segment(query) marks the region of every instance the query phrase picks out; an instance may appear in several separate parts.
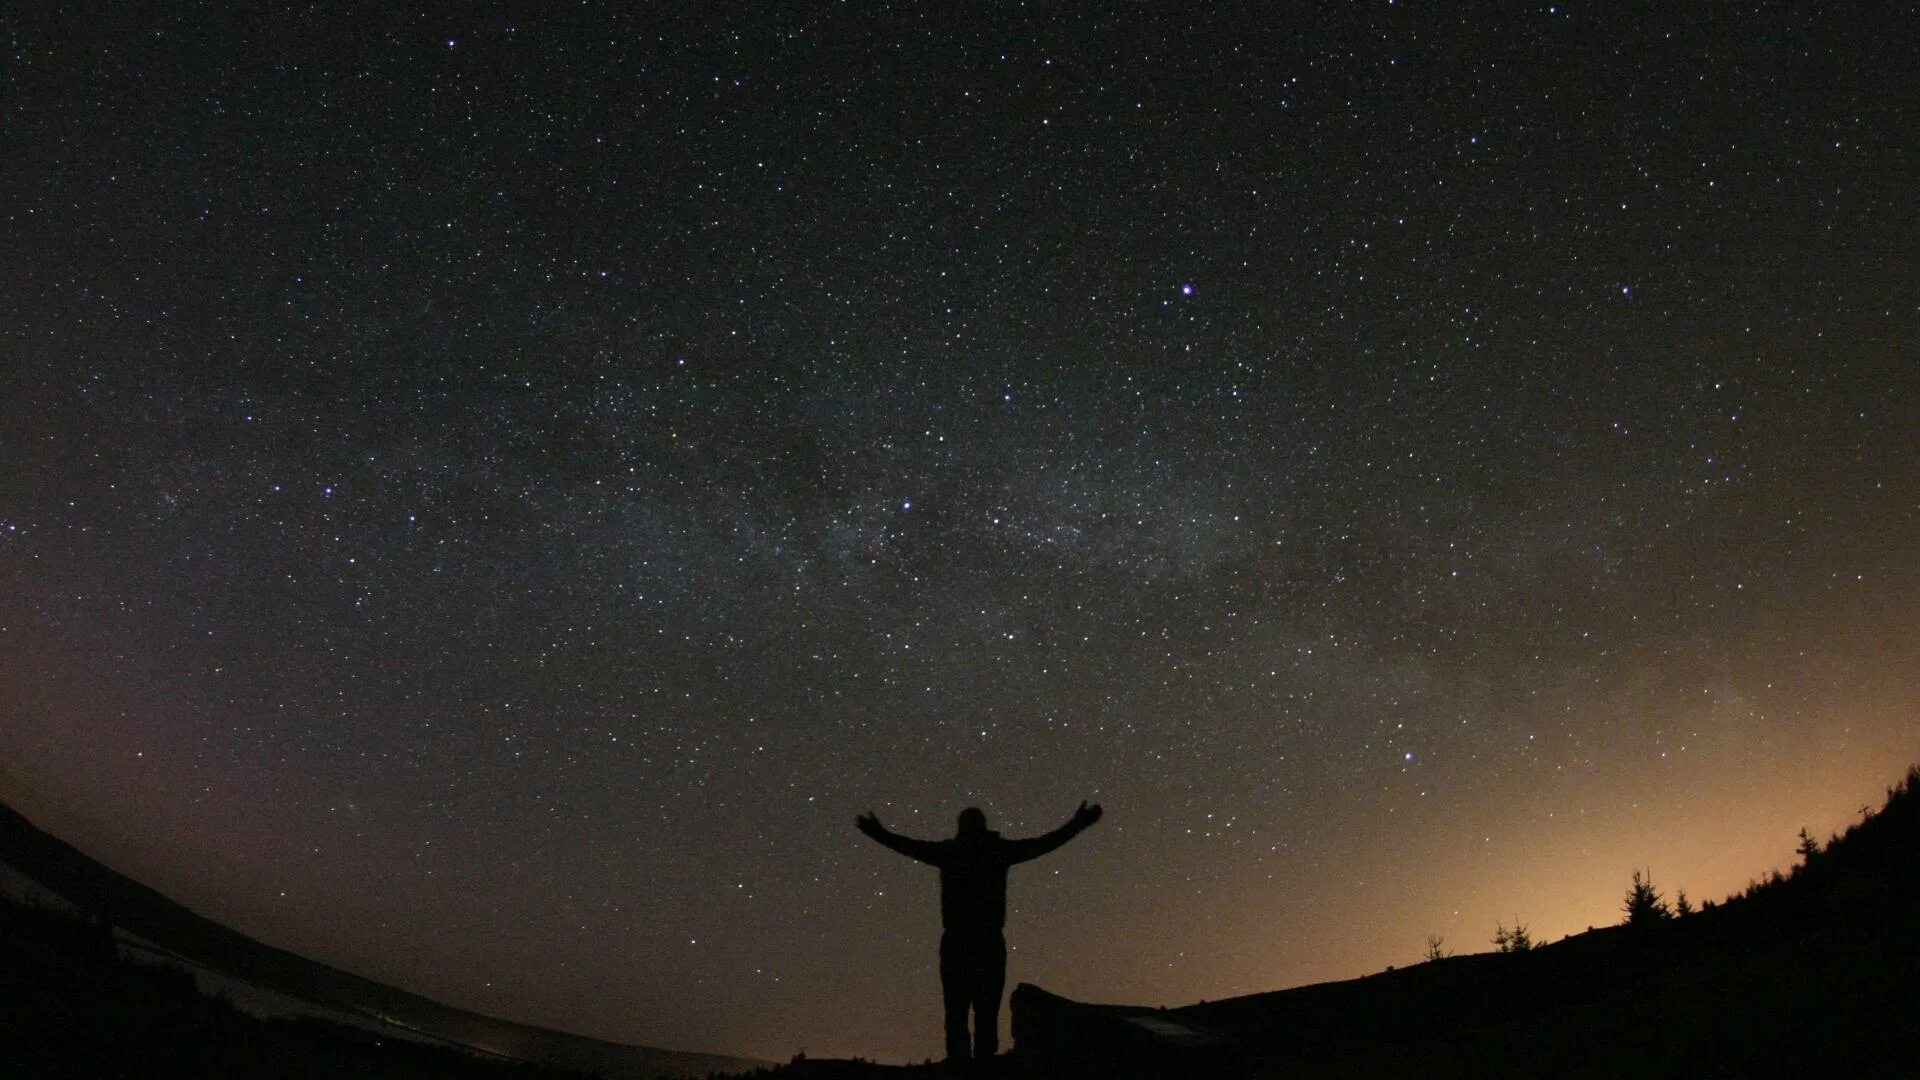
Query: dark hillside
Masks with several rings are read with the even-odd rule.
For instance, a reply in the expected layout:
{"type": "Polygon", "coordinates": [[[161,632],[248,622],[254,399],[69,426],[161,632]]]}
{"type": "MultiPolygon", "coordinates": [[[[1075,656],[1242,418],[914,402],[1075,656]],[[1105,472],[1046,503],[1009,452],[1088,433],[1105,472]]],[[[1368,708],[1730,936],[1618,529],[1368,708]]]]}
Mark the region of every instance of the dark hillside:
{"type": "MultiPolygon", "coordinates": [[[[1888,792],[1887,804],[1786,874],[1756,884],[1743,895],[1684,916],[1598,929],[1528,951],[1451,957],[1362,978],[1171,1009],[1080,1004],[1023,984],[1012,995],[1015,1052],[995,1062],[992,1074],[1025,1077],[1263,1076],[1360,1077],[1593,1077],[1920,1076],[1920,768],[1888,792]]],[[[795,1077],[896,1074],[900,1071],[811,1062],[777,1071],[795,1077]]]]}
{"type": "Polygon", "coordinates": [[[751,1068],[762,1063],[753,1060],[616,1043],[525,1025],[461,1010],[267,945],[199,915],[40,830],[12,809],[0,804],[0,863],[68,902],[91,919],[130,932],[193,964],[334,1012],[372,1018],[441,1041],[479,1049],[511,1059],[626,1078],[696,1076],[751,1068]]]}
{"type": "Polygon", "coordinates": [[[123,960],[107,925],[8,902],[0,904],[0,1075],[19,1080],[89,1080],[106,1077],[180,1078],[263,1077],[322,1080],[360,1076],[415,1080],[584,1080],[584,1074],[482,1058],[462,1051],[376,1035],[350,1027],[313,1020],[259,1020],[199,992],[192,976],[178,969],[123,960]]]}
{"type": "Polygon", "coordinates": [[[1642,925],[1607,927],[1524,952],[1458,956],[1356,980],[1169,1010],[1166,1019],[1241,1042],[1262,1063],[1319,1076],[1421,1075],[1425,1076],[1798,1075],[1837,1069],[1839,1075],[1920,1075],[1920,853],[1920,769],[1888,792],[1887,804],[1793,871],[1701,912],[1642,925]]]}

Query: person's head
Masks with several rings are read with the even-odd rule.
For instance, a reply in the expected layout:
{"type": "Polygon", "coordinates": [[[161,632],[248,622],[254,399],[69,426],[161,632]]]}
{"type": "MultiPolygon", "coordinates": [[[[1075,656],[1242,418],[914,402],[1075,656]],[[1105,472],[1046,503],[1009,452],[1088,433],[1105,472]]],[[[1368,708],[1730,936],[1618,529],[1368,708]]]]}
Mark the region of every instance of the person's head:
{"type": "Polygon", "coordinates": [[[987,821],[984,812],[977,807],[968,807],[959,814],[958,821],[958,833],[962,836],[980,834],[987,831],[987,821]]]}

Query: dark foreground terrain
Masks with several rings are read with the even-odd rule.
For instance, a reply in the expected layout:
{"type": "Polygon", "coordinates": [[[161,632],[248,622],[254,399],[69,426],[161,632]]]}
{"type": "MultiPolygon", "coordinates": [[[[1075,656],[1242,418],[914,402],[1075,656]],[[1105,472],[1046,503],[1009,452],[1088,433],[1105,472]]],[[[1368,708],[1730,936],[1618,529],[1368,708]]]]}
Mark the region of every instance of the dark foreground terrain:
{"type": "Polygon", "coordinates": [[[0,805],[0,894],[16,898],[0,905],[0,1078],[343,1077],[603,1077],[609,1080],[646,1080],[745,1071],[763,1062],[610,1042],[470,1013],[269,946],[205,918],[105,866],[0,805]]]}
{"type": "MultiPolygon", "coordinates": [[[[1771,1077],[1920,1077],[1920,769],[1889,792],[1886,807],[1810,854],[1788,875],[1775,875],[1727,901],[1694,913],[1599,929],[1525,951],[1449,957],[1363,978],[1170,1009],[1077,1003],[1022,984],[1010,998],[1015,1050],[973,1074],[1010,1077],[1771,1077]]],[[[852,1078],[919,1072],[843,1062],[795,1062],[772,1073],[781,1078],[852,1078]]]]}
{"type": "Polygon", "coordinates": [[[258,1077],[314,1078],[385,1077],[426,1080],[581,1080],[585,1074],[480,1058],[471,1053],[418,1041],[385,1037],[345,1025],[314,1019],[256,1019],[223,1000],[201,994],[192,975],[179,968],[124,959],[107,924],[8,902],[0,907],[0,1075],[13,1080],[137,1077],[159,1080],[258,1077]]]}
{"type": "MultiPolygon", "coordinates": [[[[1687,915],[1655,910],[1646,918],[1521,951],[1442,958],[1363,978],[1177,1008],[1084,1004],[1023,984],[1011,996],[1015,1051],[958,1073],[938,1066],[891,1067],[856,1061],[801,1060],[750,1074],[794,1080],[851,1080],[908,1075],[1006,1077],[1920,1077],[1920,769],[1888,793],[1886,806],[1823,847],[1809,839],[1793,872],[1756,883],[1740,896],[1687,915]]],[[[395,1031],[353,1022],[354,978],[239,938],[117,877],[86,883],[97,872],[63,845],[23,854],[17,834],[12,869],[24,862],[96,904],[58,912],[12,901],[0,906],[0,1077],[34,1080],[77,1077],[235,1077],[564,1078],[641,1075],[636,1058],[573,1069],[551,1057],[497,1055],[417,1029],[395,1031]],[[130,912],[141,929],[224,955],[230,963],[337,994],[334,1017],[256,1018],[203,991],[205,966],[129,958],[129,931],[108,912],[130,912]]],[[[741,1072],[750,1062],[625,1047],[654,1055],[663,1073],[741,1072]]],[[[386,1005],[420,1000],[382,987],[386,1005]]]]}

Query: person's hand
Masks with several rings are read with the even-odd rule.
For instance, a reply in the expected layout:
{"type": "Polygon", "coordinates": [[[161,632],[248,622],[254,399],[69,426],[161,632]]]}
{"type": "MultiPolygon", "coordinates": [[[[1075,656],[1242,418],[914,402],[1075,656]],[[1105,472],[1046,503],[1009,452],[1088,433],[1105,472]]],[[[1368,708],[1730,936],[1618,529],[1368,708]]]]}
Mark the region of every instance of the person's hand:
{"type": "Polygon", "coordinates": [[[1097,804],[1090,805],[1083,800],[1074,814],[1074,822],[1081,828],[1085,828],[1097,822],[1101,817],[1103,812],[1101,807],[1097,804]]]}
{"type": "Polygon", "coordinates": [[[875,836],[884,831],[877,818],[876,814],[871,810],[864,814],[856,817],[856,826],[864,833],[870,836],[875,836]]]}

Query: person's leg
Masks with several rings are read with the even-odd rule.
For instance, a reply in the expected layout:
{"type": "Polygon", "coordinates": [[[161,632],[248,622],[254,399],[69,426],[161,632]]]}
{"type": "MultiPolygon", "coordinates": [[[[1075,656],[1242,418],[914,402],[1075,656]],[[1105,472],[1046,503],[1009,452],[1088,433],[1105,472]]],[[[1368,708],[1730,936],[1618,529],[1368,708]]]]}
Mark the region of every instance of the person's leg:
{"type": "Polygon", "coordinates": [[[974,1019],[974,1058],[984,1060],[996,1055],[998,1047],[998,1015],[1005,981],[1006,947],[1003,935],[996,933],[979,944],[977,963],[972,972],[972,987],[974,1019]]]}
{"type": "Polygon", "coordinates": [[[970,1053],[967,1019],[971,1002],[969,968],[965,945],[952,934],[942,934],[940,949],[940,971],[945,1021],[946,1055],[948,1061],[963,1062],[969,1059],[970,1053]]]}

